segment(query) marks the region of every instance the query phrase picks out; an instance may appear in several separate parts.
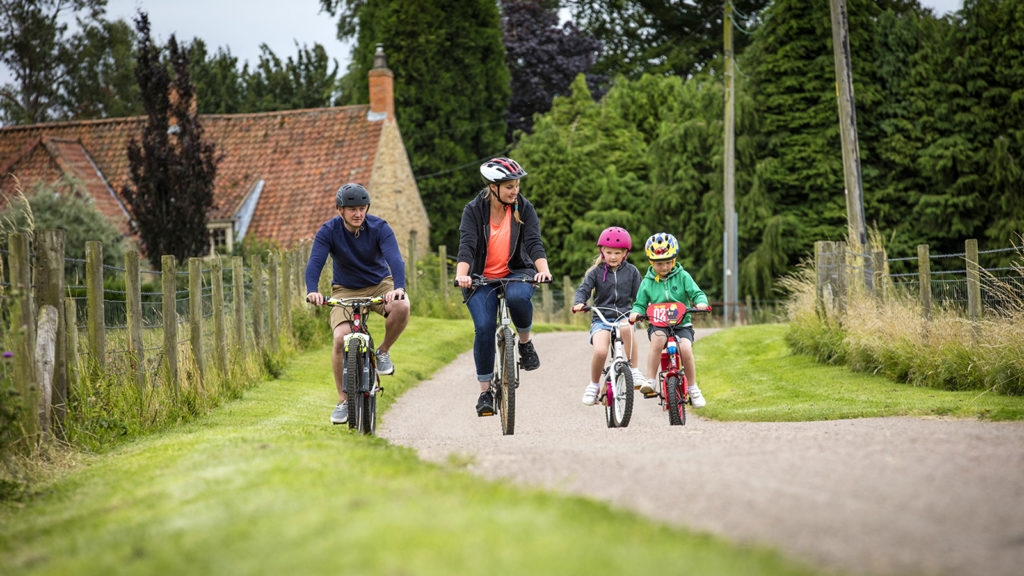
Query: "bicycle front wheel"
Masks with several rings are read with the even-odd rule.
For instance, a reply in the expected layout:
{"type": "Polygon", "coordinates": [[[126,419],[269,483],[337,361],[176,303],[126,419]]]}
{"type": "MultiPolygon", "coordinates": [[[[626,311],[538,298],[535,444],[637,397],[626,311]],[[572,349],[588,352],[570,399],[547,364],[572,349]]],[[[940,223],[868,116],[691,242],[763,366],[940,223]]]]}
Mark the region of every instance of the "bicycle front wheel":
{"type": "Polygon", "coordinates": [[[499,376],[500,408],[501,423],[503,435],[514,435],[516,378],[515,339],[511,330],[506,328],[501,339],[503,344],[499,351],[503,356],[501,372],[499,376]]]}
{"type": "Polygon", "coordinates": [[[683,397],[682,381],[678,375],[673,375],[666,378],[665,386],[667,395],[669,419],[671,425],[685,425],[685,403],[683,397]]]}
{"type": "Polygon", "coordinates": [[[344,384],[347,397],[348,417],[348,425],[350,429],[359,428],[360,420],[362,413],[363,396],[360,389],[360,381],[363,365],[363,357],[358,346],[354,341],[345,353],[345,375],[344,384]]]}
{"type": "Polygon", "coordinates": [[[612,428],[617,427],[623,428],[628,426],[630,420],[633,403],[633,380],[630,368],[621,362],[617,362],[612,368],[610,378],[610,394],[605,408],[607,425],[612,428]]]}

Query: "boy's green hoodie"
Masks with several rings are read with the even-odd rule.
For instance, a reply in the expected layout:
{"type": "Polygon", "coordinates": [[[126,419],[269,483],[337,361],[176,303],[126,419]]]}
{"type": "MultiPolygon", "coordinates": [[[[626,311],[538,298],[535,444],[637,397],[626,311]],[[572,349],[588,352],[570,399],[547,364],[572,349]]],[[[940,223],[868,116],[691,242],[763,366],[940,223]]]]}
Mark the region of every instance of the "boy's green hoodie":
{"type": "MultiPolygon", "coordinates": [[[[631,311],[640,314],[645,314],[648,305],[654,303],[678,302],[684,304],[688,307],[698,304],[709,304],[707,297],[689,274],[677,261],[674,267],[665,277],[659,278],[654,269],[650,266],[640,286],[631,311]]],[[[685,325],[691,323],[691,315],[688,311],[680,325],[685,325]]]]}

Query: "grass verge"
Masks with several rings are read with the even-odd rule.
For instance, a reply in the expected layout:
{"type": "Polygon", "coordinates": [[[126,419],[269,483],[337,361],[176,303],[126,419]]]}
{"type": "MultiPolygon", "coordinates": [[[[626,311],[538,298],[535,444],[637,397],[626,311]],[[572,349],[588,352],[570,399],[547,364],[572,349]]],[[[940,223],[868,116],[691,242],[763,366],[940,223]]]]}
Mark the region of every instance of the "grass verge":
{"type": "MultiPolygon", "coordinates": [[[[363,574],[608,574],[613,573],[808,574],[817,573],[767,550],[734,546],[712,537],[665,526],[593,501],[518,488],[507,483],[483,481],[453,467],[422,463],[410,450],[326,424],[333,398],[327,348],[297,355],[277,380],[265,382],[206,416],[84,459],[84,464],[47,484],[28,501],[0,503],[0,571],[4,574],[363,574]]],[[[414,319],[393,356],[402,369],[390,382],[385,405],[416,380],[428,376],[471,345],[472,327],[468,321],[414,319]]]]}
{"type": "Polygon", "coordinates": [[[779,324],[740,327],[718,332],[701,339],[694,347],[701,389],[711,400],[702,411],[703,416],[721,420],[771,421],[803,421],[886,416],[943,416],[1000,420],[1018,420],[1024,418],[1024,398],[977,390],[943,390],[897,383],[883,376],[852,371],[848,367],[823,365],[810,356],[792,353],[786,341],[788,326],[779,324]]]}

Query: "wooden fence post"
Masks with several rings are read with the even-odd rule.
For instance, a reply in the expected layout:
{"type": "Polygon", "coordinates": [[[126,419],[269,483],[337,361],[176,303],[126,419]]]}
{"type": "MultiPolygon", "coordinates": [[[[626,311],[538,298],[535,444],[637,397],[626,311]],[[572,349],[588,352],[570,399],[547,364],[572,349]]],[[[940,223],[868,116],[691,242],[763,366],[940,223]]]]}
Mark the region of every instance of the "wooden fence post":
{"type": "Polygon", "coordinates": [[[281,280],[281,325],[286,335],[290,334],[291,326],[291,309],[293,297],[291,286],[292,276],[292,260],[290,252],[283,252],[280,264],[282,265],[281,280]]]}
{"type": "Polygon", "coordinates": [[[105,328],[102,245],[99,241],[86,241],[86,272],[88,337],[90,356],[90,374],[92,379],[96,380],[101,377],[105,368],[105,328]]]}
{"type": "Polygon", "coordinates": [[[563,303],[565,323],[568,325],[573,325],[573,320],[572,308],[574,301],[575,292],[571,283],[571,279],[569,275],[563,275],[563,303]]]}
{"type": "Polygon", "coordinates": [[[180,388],[178,376],[178,332],[176,271],[177,265],[175,255],[162,255],[161,260],[163,333],[164,347],[166,362],[166,385],[171,387],[175,398],[179,398],[180,388]]]}
{"type": "Polygon", "coordinates": [[[268,336],[270,349],[273,353],[277,353],[279,348],[280,328],[280,316],[279,275],[279,253],[275,252],[269,252],[269,267],[268,271],[269,281],[268,311],[269,309],[268,328],[268,336]]]}
{"type": "Polygon", "coordinates": [[[247,345],[247,334],[245,322],[244,270],[242,257],[238,256],[232,258],[232,289],[233,295],[232,299],[234,316],[234,344],[235,350],[240,358],[245,358],[247,345]]]}
{"type": "Polygon", "coordinates": [[[412,294],[415,294],[418,286],[417,267],[417,230],[411,230],[409,235],[408,256],[408,260],[406,264],[406,283],[412,294]]]}
{"type": "Polygon", "coordinates": [[[261,259],[259,255],[253,255],[251,259],[252,277],[253,305],[253,332],[255,348],[258,353],[262,353],[265,345],[264,330],[264,309],[265,307],[263,293],[263,269],[261,259]]]}
{"type": "Polygon", "coordinates": [[[887,276],[885,270],[885,265],[886,259],[884,250],[872,251],[872,258],[874,274],[873,287],[874,285],[874,295],[880,302],[884,303],[887,299],[887,276]]]}
{"type": "Polygon", "coordinates": [[[130,362],[134,375],[135,384],[141,399],[145,386],[145,361],[143,341],[143,324],[141,298],[140,256],[137,250],[130,249],[125,252],[126,309],[129,338],[129,354],[130,362]]]}
{"type": "Polygon", "coordinates": [[[36,380],[34,356],[35,328],[31,289],[31,274],[27,236],[21,233],[10,233],[9,238],[9,261],[11,272],[11,298],[10,313],[12,344],[12,351],[14,355],[15,384],[21,397],[22,408],[21,415],[21,424],[24,435],[26,454],[34,454],[38,432],[38,421],[37,408],[39,400],[38,382],[36,380]]]}
{"type": "MultiPolygon", "coordinates": [[[[977,239],[967,239],[965,243],[967,282],[967,292],[969,317],[972,325],[981,320],[983,314],[983,310],[980,287],[980,271],[977,239]]],[[[973,326],[976,333],[977,327],[973,326]]]]}
{"type": "Polygon", "coordinates": [[[815,246],[816,292],[817,309],[821,310],[825,310],[826,300],[826,294],[828,295],[828,299],[831,300],[832,291],[831,286],[831,257],[834,250],[832,242],[826,241],[816,241],[815,246]],[[829,286],[828,290],[826,293],[826,286],[829,286]]]}
{"type": "Polygon", "coordinates": [[[215,347],[215,358],[219,372],[224,375],[227,371],[227,349],[226,326],[224,303],[223,270],[222,258],[218,255],[212,258],[211,265],[212,269],[211,274],[213,288],[212,292],[213,296],[214,335],[215,347]]]}
{"type": "Polygon", "coordinates": [[[449,286],[447,264],[447,250],[446,245],[440,245],[438,248],[439,272],[439,284],[442,296],[442,300],[447,304],[449,300],[449,286]]]}
{"type": "Polygon", "coordinates": [[[39,385],[39,400],[34,411],[39,424],[40,440],[45,441],[52,439],[51,420],[51,409],[53,393],[53,382],[58,325],[58,310],[50,304],[41,304],[40,309],[35,350],[36,369],[36,378],[39,385]]]}
{"type": "Polygon", "coordinates": [[[543,314],[544,322],[551,323],[553,310],[552,297],[551,291],[549,282],[541,284],[543,314]]]}
{"type": "Polygon", "coordinates": [[[839,317],[842,318],[845,316],[848,293],[848,283],[846,265],[847,246],[845,242],[835,242],[836,289],[835,293],[839,317]]]}
{"type": "Polygon", "coordinates": [[[57,313],[57,320],[54,347],[54,364],[51,407],[55,432],[63,439],[64,424],[66,417],[69,385],[67,339],[64,299],[65,284],[64,271],[65,247],[65,232],[61,230],[38,230],[37,235],[36,258],[36,281],[37,301],[40,308],[47,305],[53,306],[57,313]]]}
{"type": "Polygon", "coordinates": [[[927,322],[931,316],[931,276],[930,271],[929,248],[928,244],[922,244],[917,246],[918,254],[918,264],[920,291],[920,297],[922,313],[922,318],[927,322]]]}
{"type": "Polygon", "coordinates": [[[202,260],[197,257],[190,257],[188,262],[189,272],[189,317],[191,350],[197,371],[200,385],[205,382],[205,360],[203,355],[202,330],[203,321],[202,302],[202,260]]]}
{"type": "Polygon", "coordinates": [[[65,399],[65,409],[71,395],[72,389],[72,383],[81,375],[80,366],[78,329],[77,322],[77,306],[73,297],[68,296],[64,298],[64,311],[66,339],[67,359],[68,362],[67,379],[68,384],[65,399]]]}

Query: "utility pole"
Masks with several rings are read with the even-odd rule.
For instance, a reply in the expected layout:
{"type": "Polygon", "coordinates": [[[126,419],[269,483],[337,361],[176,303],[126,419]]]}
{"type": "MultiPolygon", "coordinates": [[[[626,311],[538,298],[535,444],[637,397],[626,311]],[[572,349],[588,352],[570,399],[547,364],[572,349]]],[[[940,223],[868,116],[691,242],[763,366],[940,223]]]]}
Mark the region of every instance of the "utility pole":
{"type": "Polygon", "coordinates": [[[867,243],[863,200],[862,181],[856,125],[850,54],[846,0],[830,0],[834,58],[837,86],[837,92],[846,202],[848,221],[848,235],[850,243],[860,244],[854,250],[860,252],[867,243]]]}
{"type": "Polygon", "coordinates": [[[727,327],[734,322],[738,305],[738,259],[737,240],[738,232],[735,208],[735,172],[734,161],[735,153],[734,130],[734,75],[733,71],[732,16],[733,8],[731,0],[725,0],[724,21],[725,82],[724,125],[724,172],[723,185],[724,213],[723,248],[723,277],[724,325],[727,327]]]}

